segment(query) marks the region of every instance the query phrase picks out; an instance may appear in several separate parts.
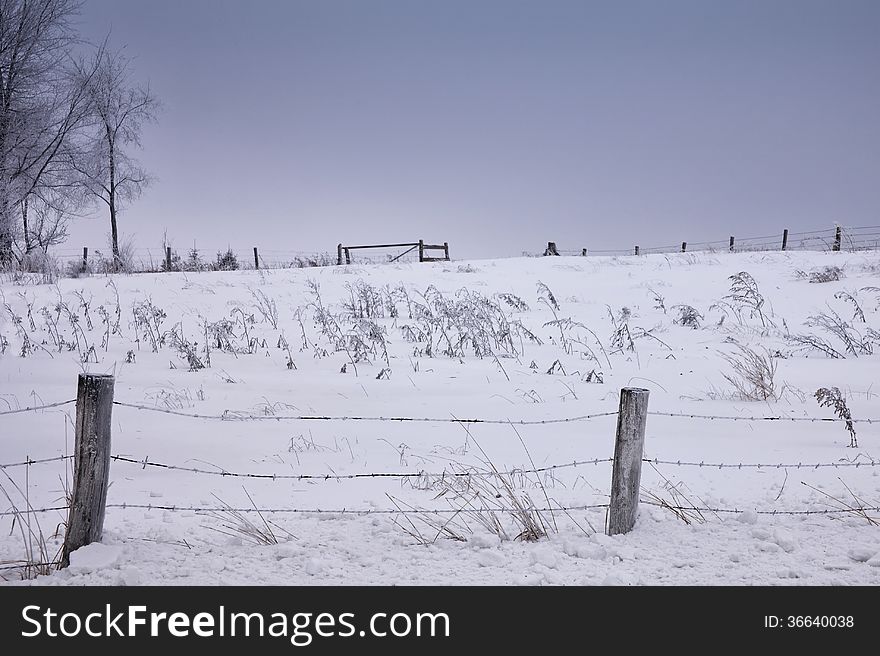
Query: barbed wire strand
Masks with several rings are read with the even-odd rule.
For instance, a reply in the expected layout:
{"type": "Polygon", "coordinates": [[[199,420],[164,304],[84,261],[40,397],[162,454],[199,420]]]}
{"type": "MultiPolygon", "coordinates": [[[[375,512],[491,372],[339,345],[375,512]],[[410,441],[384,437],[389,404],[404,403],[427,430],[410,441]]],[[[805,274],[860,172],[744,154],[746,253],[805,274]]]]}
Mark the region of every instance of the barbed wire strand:
{"type": "MultiPolygon", "coordinates": [[[[111,509],[135,509],[153,511],[208,513],[237,513],[354,515],[362,516],[371,515],[409,515],[479,513],[509,512],[502,508],[430,509],[313,509],[272,508],[217,506],[213,507],[117,503],[104,506],[111,509]]],[[[648,500],[640,500],[642,504],[673,510],[737,514],[749,511],[759,515],[789,516],[855,514],[870,512],[880,512],[880,506],[859,506],[843,509],[775,510],[743,508],[723,508],[671,505],[648,500]]],[[[571,511],[604,508],[608,508],[610,504],[587,504],[584,505],[534,508],[535,512],[571,511]]],[[[67,506],[0,512],[0,516],[14,516],[68,510],[67,506]]]]}
{"type": "Polygon", "coordinates": [[[28,458],[24,461],[11,463],[0,464],[0,469],[13,468],[23,466],[28,466],[66,460],[75,457],[72,455],[64,455],[47,458],[39,459],[32,459],[28,458]]]}
{"type": "Polygon", "coordinates": [[[778,463],[774,464],[752,463],[710,463],[702,462],[674,461],[646,458],[642,462],[654,464],[677,466],[689,466],[724,469],[808,469],[854,467],[873,467],[880,466],[880,462],[871,459],[867,462],[860,462],[852,461],[833,463],[778,463]]]}
{"type": "Polygon", "coordinates": [[[609,416],[616,416],[619,412],[613,411],[564,418],[540,420],[478,419],[472,418],[429,418],[389,416],[390,417],[310,415],[253,415],[243,414],[227,411],[220,415],[211,415],[196,413],[191,413],[175,410],[122,402],[114,400],[113,405],[140,410],[198,419],[228,421],[359,421],[394,422],[419,422],[465,424],[538,425],[569,423],[582,421],[609,416]]]}
{"type": "MultiPolygon", "coordinates": [[[[353,515],[364,516],[378,514],[383,515],[448,514],[508,512],[505,508],[475,508],[457,509],[451,508],[429,509],[350,509],[346,508],[336,509],[309,509],[271,508],[218,506],[212,507],[142,504],[117,503],[105,505],[109,509],[136,509],[154,511],[212,513],[255,513],[278,514],[304,514],[353,515]]],[[[588,504],[586,505],[533,508],[535,512],[573,511],[600,508],[607,508],[609,504],[588,504]]],[[[69,510],[68,506],[0,512],[0,517],[42,513],[56,511],[69,510]]]]}
{"type": "Polygon", "coordinates": [[[675,510],[721,513],[738,514],[749,510],[759,515],[785,515],[789,516],[845,514],[871,512],[880,512],[880,506],[858,506],[851,508],[839,509],[803,510],[797,511],[754,509],[722,508],[687,506],[678,506],[665,504],[647,500],[641,500],[640,503],[653,506],[675,510]]]}
{"type": "MultiPolygon", "coordinates": [[[[112,455],[111,459],[115,461],[149,467],[224,477],[276,480],[341,480],[375,478],[391,478],[494,477],[494,472],[445,471],[441,472],[364,472],[349,474],[324,473],[316,474],[304,474],[235,472],[218,467],[217,471],[149,460],[149,456],[139,459],[121,455],[112,455]]],[[[674,460],[655,458],[643,458],[642,462],[658,465],[696,467],[714,469],[778,469],[867,468],[880,466],[880,462],[870,458],[866,461],[775,463],[734,463],[674,460]]],[[[515,475],[541,473],[563,469],[613,462],[614,458],[595,458],[554,464],[533,468],[518,468],[498,472],[497,475],[515,475]]],[[[28,466],[72,459],[74,455],[64,455],[41,459],[29,459],[19,462],[0,464],[0,469],[28,466]]]]}
{"type": "MultiPolygon", "coordinates": [[[[749,416],[722,416],[656,411],[649,411],[647,415],[713,420],[750,421],[781,421],[804,422],[818,422],[837,423],[847,421],[846,419],[834,418],[768,416],[759,417],[749,416]]],[[[874,418],[849,419],[853,423],[865,423],[870,424],[880,422],[880,419],[874,418]]]]}
{"type": "MultiPolygon", "coordinates": [[[[618,410],[556,419],[532,420],[485,419],[471,418],[430,418],[391,416],[387,417],[312,415],[255,415],[226,411],[220,415],[210,415],[117,401],[113,401],[114,405],[140,410],[162,413],[198,419],[229,421],[365,421],[452,423],[460,424],[541,425],[578,422],[598,418],[618,415],[618,410]]],[[[848,420],[833,417],[738,416],[726,415],[711,415],[657,411],[649,411],[647,415],[712,420],[747,421],[778,421],[840,423],[848,420]]],[[[850,420],[854,423],[880,423],[880,418],[859,418],[850,420]]]]}
{"type": "Polygon", "coordinates": [[[424,471],[416,472],[370,472],[346,474],[268,474],[233,472],[222,469],[216,470],[209,470],[150,461],[147,457],[141,460],[115,455],[110,458],[115,461],[139,465],[143,468],[152,467],[225,477],[234,477],[273,480],[342,480],[376,478],[433,478],[452,477],[459,478],[476,477],[474,478],[540,473],[561,469],[613,462],[613,458],[592,459],[551,465],[529,469],[518,469],[496,472],[488,472],[446,471],[437,473],[424,471]]]}
{"type": "Polygon", "coordinates": [[[19,413],[33,412],[46,409],[59,407],[76,403],[76,399],[74,399],[65,401],[35,406],[30,406],[18,409],[0,411],[0,416],[4,415],[21,414],[19,413]]]}

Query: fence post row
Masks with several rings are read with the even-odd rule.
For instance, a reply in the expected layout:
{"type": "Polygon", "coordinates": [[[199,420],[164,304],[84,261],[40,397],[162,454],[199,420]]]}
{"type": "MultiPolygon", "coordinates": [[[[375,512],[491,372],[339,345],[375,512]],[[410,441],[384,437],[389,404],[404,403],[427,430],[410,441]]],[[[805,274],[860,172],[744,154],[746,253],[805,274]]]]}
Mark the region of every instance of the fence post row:
{"type": "Polygon", "coordinates": [[[255,269],[259,269],[260,268],[259,263],[258,250],[257,246],[253,248],[255,269]]]}
{"type": "Polygon", "coordinates": [[[784,251],[786,250],[787,246],[789,230],[788,229],[784,229],[783,233],[781,250],[784,251]]]}
{"type": "Polygon", "coordinates": [[[62,549],[61,566],[66,568],[70,562],[70,553],[83,546],[100,541],[102,536],[109,476],[111,449],[111,419],[115,376],[102,374],[79,374],[76,413],[74,456],[74,475],[66,533],[62,549]]]}
{"type": "Polygon", "coordinates": [[[734,252],[735,237],[734,236],[730,236],[729,241],[729,250],[730,252],[734,252]]]}
{"type": "Polygon", "coordinates": [[[687,242],[682,241],[681,250],[682,253],[686,252],[687,242]]]}
{"type": "Polygon", "coordinates": [[[841,226],[837,226],[835,234],[835,240],[831,250],[835,251],[840,251],[841,247],[842,233],[841,226]]]}
{"type": "Polygon", "coordinates": [[[82,267],[85,271],[86,270],[88,269],[88,247],[83,247],[82,263],[82,267]]]}
{"type": "Polygon", "coordinates": [[[637,257],[639,254],[640,249],[638,245],[637,244],[634,248],[634,253],[637,257]]]}
{"type": "Polygon", "coordinates": [[[648,389],[636,388],[622,388],[620,395],[620,401],[614,457],[607,531],[608,535],[627,533],[633,528],[637,516],[642,462],[649,393],[648,389]]]}

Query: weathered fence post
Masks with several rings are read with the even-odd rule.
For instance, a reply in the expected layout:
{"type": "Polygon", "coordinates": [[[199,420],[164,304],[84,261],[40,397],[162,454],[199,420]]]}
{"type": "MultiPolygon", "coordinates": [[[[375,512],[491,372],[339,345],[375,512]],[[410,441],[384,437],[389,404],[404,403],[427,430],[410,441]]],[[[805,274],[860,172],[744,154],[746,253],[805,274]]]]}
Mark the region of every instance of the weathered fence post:
{"type": "Polygon", "coordinates": [[[735,239],[734,236],[730,236],[729,241],[729,250],[730,252],[734,252],[735,239]]]}
{"type": "Polygon", "coordinates": [[[586,257],[587,255],[587,250],[588,249],[584,248],[582,250],[582,257],[586,257]]]}
{"type": "Polygon", "coordinates": [[[419,258],[419,262],[424,262],[424,242],[421,238],[418,243],[419,258]]]}
{"type": "Polygon", "coordinates": [[[682,253],[686,252],[687,242],[685,242],[683,241],[681,245],[681,251],[682,253]]]}
{"type": "Polygon", "coordinates": [[[649,391],[641,388],[621,388],[613,468],[607,534],[611,535],[629,532],[633,527],[637,516],[641,473],[649,391]]]}
{"type": "Polygon", "coordinates": [[[166,267],[166,271],[172,271],[172,260],[171,247],[167,245],[166,250],[166,256],[165,261],[166,267]]]}
{"type": "Polygon", "coordinates": [[[344,249],[345,258],[345,262],[347,265],[351,264],[350,249],[346,247],[344,249]]]}
{"type": "Polygon", "coordinates": [[[545,249],[544,256],[559,256],[557,248],[556,243],[551,241],[552,242],[548,242],[547,248],[545,249]]]}
{"type": "Polygon", "coordinates": [[[109,476],[111,449],[111,417],[114,387],[114,376],[103,374],[79,374],[76,413],[74,456],[74,475],[66,533],[62,550],[61,563],[62,567],[68,566],[70,553],[83,546],[101,540],[102,535],[109,476]]]}
{"type": "Polygon", "coordinates": [[[339,243],[337,247],[337,265],[342,265],[343,251],[343,247],[342,243],[339,243]]]}
{"type": "Polygon", "coordinates": [[[257,247],[253,247],[254,259],[255,269],[259,269],[260,268],[259,264],[258,249],[257,247]]]}
{"type": "Polygon", "coordinates": [[[841,227],[837,225],[835,236],[835,240],[831,250],[835,251],[840,251],[841,247],[842,233],[841,227]]]}
{"type": "Polygon", "coordinates": [[[788,229],[784,229],[783,234],[781,251],[785,251],[787,247],[788,237],[789,232],[788,229]]]}
{"type": "Polygon", "coordinates": [[[445,260],[449,261],[449,249],[448,242],[444,242],[443,247],[444,245],[444,254],[445,260]]]}
{"type": "Polygon", "coordinates": [[[82,269],[85,271],[89,270],[88,269],[88,247],[83,247],[82,264],[82,269]]]}
{"type": "Polygon", "coordinates": [[[636,255],[640,254],[639,253],[639,248],[640,247],[636,246],[636,255]]]}

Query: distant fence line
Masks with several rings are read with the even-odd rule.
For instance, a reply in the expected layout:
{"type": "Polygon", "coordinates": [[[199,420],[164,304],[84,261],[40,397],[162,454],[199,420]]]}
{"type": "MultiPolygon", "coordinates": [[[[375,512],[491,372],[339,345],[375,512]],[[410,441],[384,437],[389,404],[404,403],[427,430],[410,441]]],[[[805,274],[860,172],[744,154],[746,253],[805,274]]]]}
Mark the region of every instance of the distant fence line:
{"type": "Polygon", "coordinates": [[[811,231],[792,232],[785,228],[781,233],[756,237],[747,237],[739,238],[732,235],[723,240],[696,242],[683,241],[675,244],[663,246],[644,246],[636,244],[627,249],[594,249],[583,247],[577,250],[565,250],[557,248],[556,242],[549,242],[543,253],[545,255],[577,255],[581,256],[598,255],[623,256],[695,252],[732,252],[785,251],[797,250],[806,251],[845,251],[874,250],[880,249],[880,226],[845,227],[837,226],[828,229],[811,231]]]}
{"type": "MultiPolygon", "coordinates": [[[[192,248],[180,250],[169,246],[162,248],[130,248],[125,254],[132,272],[225,270],[233,264],[236,269],[272,269],[303,268],[353,264],[379,264],[384,263],[450,261],[449,243],[433,244],[421,240],[406,243],[354,245],[337,244],[335,251],[321,252],[250,247],[245,249],[218,249],[215,257],[212,250],[192,248]],[[441,256],[432,256],[431,251],[441,251],[441,256]]],[[[785,229],[781,233],[752,237],[730,236],[723,240],[695,242],[684,241],[663,246],[634,245],[628,248],[602,249],[585,246],[575,249],[565,249],[550,241],[542,255],[597,256],[618,256],[700,252],[825,251],[845,251],[880,250],[880,226],[851,227],[836,226],[828,229],[794,232],[785,229]]],[[[107,249],[56,249],[51,254],[73,272],[101,272],[101,265],[109,266],[113,261],[107,249]]]]}
{"type": "MultiPolygon", "coordinates": [[[[433,244],[419,240],[412,242],[387,244],[353,245],[337,244],[336,253],[275,249],[262,249],[257,246],[246,249],[218,249],[215,257],[212,250],[200,249],[194,246],[183,251],[167,246],[160,248],[126,248],[120,256],[127,270],[133,273],[190,272],[220,270],[309,268],[348,264],[376,264],[413,261],[424,262],[449,261],[449,243],[433,244]]],[[[112,268],[114,259],[107,249],[57,249],[52,254],[72,273],[103,272],[112,268]]]]}

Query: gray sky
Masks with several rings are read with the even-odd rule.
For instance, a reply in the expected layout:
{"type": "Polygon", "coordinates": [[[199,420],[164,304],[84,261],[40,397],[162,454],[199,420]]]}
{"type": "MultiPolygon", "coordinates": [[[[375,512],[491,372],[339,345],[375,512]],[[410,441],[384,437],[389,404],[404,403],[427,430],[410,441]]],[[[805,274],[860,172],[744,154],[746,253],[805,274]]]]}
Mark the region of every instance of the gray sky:
{"type": "MultiPolygon", "coordinates": [[[[335,249],[336,242],[449,241],[452,257],[490,257],[538,250],[550,239],[570,249],[644,246],[829,227],[880,223],[880,2],[787,0],[597,2],[452,0],[284,0],[85,0],[81,33],[96,41],[112,28],[112,41],[136,58],[136,76],[150,83],[165,105],[159,125],[147,129],[140,158],[158,181],[120,217],[120,228],[141,247],[160,247],[164,230],[181,250],[195,242],[207,251],[226,245],[310,251],[335,249]]],[[[103,245],[110,220],[102,213],[74,225],[68,247],[103,245]]]]}

